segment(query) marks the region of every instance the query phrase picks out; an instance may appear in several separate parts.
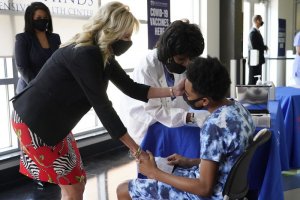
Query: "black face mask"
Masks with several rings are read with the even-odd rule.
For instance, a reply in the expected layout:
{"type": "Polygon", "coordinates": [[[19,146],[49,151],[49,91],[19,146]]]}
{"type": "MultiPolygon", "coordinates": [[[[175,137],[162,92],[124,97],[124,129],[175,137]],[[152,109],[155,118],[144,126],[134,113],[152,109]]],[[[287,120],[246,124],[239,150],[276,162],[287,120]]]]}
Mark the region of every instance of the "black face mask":
{"type": "Polygon", "coordinates": [[[180,64],[177,64],[172,58],[172,60],[167,62],[165,65],[169,72],[179,74],[181,74],[186,71],[186,67],[180,64]]]}
{"type": "Polygon", "coordinates": [[[188,99],[186,94],[184,92],[183,97],[184,100],[192,109],[197,110],[201,110],[205,107],[204,106],[198,107],[195,106],[195,103],[203,99],[203,97],[192,100],[190,100],[188,99]]]}
{"type": "Polygon", "coordinates": [[[132,41],[118,40],[113,43],[111,45],[114,55],[119,56],[127,51],[132,45],[132,41]]]}
{"type": "Polygon", "coordinates": [[[38,20],[33,20],[33,27],[38,30],[41,31],[46,31],[48,27],[49,21],[48,19],[36,19],[38,20]]]}
{"type": "Polygon", "coordinates": [[[262,20],[261,22],[261,26],[263,26],[264,22],[262,20]]]}

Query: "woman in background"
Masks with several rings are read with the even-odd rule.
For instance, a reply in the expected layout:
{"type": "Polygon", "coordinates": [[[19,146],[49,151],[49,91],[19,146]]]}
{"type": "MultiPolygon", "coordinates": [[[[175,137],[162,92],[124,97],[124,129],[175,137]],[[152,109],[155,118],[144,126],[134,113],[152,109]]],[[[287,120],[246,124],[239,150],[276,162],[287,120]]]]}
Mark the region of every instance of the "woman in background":
{"type": "Polygon", "coordinates": [[[60,44],[61,44],[60,37],[58,34],[53,33],[53,28],[51,15],[48,7],[44,4],[40,2],[32,2],[26,9],[24,18],[25,20],[25,25],[24,32],[16,35],[15,50],[15,56],[17,68],[21,76],[19,79],[17,86],[16,93],[20,93],[28,84],[28,83],[34,79],[42,67],[50,56],[58,49],[60,44]]]}

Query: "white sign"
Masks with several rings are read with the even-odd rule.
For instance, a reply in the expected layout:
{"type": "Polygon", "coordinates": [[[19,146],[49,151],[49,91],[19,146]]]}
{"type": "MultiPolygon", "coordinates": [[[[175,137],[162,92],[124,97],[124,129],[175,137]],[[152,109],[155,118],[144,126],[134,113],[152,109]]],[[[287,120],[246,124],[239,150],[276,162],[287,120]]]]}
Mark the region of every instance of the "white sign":
{"type": "MultiPolygon", "coordinates": [[[[41,2],[48,6],[49,9],[51,13],[51,15],[56,15],[77,16],[88,17],[93,15],[93,14],[98,8],[98,0],[42,0],[39,2],[41,2]]],[[[2,11],[11,12],[25,12],[25,11],[27,7],[32,2],[36,2],[33,0],[0,0],[0,15],[2,11]]]]}

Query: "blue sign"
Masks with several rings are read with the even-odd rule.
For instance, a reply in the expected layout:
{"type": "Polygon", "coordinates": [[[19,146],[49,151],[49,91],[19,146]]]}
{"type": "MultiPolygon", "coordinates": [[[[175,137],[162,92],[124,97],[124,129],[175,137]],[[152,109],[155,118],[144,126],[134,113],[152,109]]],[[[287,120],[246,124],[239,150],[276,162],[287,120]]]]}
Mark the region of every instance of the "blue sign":
{"type": "Polygon", "coordinates": [[[148,49],[152,49],[154,48],[159,37],[164,31],[167,26],[169,26],[170,22],[170,0],[147,0],[147,6],[148,12],[147,10],[148,18],[147,16],[148,24],[148,49]]]}
{"type": "Polygon", "coordinates": [[[278,32],[278,57],[283,56],[285,56],[286,50],[286,20],[284,19],[279,19],[278,24],[279,27],[278,32]]]}

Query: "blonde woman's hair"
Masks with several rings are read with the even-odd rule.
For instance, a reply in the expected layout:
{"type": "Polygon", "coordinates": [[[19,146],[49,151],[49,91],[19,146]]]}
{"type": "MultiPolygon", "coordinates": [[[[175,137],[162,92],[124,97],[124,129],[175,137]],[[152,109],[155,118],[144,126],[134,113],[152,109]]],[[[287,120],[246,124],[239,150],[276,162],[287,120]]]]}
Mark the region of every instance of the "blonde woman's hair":
{"type": "Polygon", "coordinates": [[[123,37],[129,31],[137,31],[139,27],[139,23],[137,19],[133,15],[130,11],[128,6],[123,4],[119,2],[114,1],[106,4],[100,7],[99,9],[89,20],[83,27],[83,31],[75,35],[72,39],[61,45],[63,47],[73,44],[77,47],[91,45],[95,44],[99,46],[102,52],[105,63],[112,54],[110,48],[110,44],[114,41],[123,37]]]}

